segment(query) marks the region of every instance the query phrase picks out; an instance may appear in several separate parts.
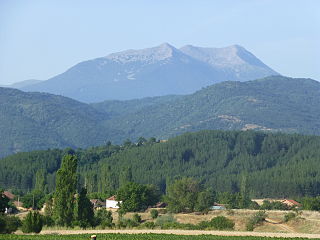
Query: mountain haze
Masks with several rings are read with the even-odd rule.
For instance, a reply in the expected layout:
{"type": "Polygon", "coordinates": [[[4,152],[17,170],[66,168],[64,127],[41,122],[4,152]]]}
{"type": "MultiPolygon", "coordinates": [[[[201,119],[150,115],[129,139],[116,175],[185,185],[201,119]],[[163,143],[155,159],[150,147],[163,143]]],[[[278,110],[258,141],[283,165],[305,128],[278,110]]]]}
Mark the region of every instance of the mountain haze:
{"type": "Polygon", "coordinates": [[[42,82],[19,88],[26,91],[33,91],[46,92],[66,96],[84,102],[98,102],[106,100],[126,100],[138,98],[178,94],[190,94],[197,90],[215,83],[230,80],[241,81],[254,79],[278,74],[259,60],[252,54],[243,48],[236,45],[224,48],[203,48],[188,46],[178,49],[167,43],[155,47],[139,50],[129,50],[117,53],[113,53],[105,57],[82,62],[77,64],[61,74],[42,82]]]}
{"type": "Polygon", "coordinates": [[[26,80],[18,82],[12,84],[4,85],[0,85],[0,87],[12,88],[16,88],[18,89],[30,86],[34,84],[36,84],[42,82],[41,80],[29,79],[30,80],[26,80]]]}

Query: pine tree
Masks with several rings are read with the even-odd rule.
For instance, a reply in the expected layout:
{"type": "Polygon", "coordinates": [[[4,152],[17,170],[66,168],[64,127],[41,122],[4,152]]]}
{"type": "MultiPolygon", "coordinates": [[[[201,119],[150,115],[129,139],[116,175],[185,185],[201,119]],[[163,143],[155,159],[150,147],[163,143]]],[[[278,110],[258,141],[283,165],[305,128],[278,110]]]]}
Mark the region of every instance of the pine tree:
{"type": "Polygon", "coordinates": [[[54,198],[54,216],[58,225],[65,226],[71,226],[74,216],[74,196],[76,192],[77,180],[77,157],[74,155],[68,154],[64,156],[62,161],[61,168],[57,171],[56,184],[56,190],[54,198]]]}

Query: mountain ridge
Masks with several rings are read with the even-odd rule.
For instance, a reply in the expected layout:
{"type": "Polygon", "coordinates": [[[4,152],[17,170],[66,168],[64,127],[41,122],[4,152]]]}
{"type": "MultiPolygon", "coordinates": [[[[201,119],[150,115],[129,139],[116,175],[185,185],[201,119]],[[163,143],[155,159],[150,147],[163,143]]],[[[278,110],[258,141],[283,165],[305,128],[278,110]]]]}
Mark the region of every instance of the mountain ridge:
{"type": "Polygon", "coordinates": [[[173,95],[123,101],[108,101],[92,104],[85,104],[69,98],[45,93],[31,93],[13,89],[0,88],[0,137],[4,140],[0,142],[1,157],[16,152],[50,148],[75,147],[86,147],[104,144],[109,141],[119,144],[128,139],[134,141],[140,137],[166,139],[187,132],[192,132],[206,129],[237,130],[257,130],[315,135],[320,135],[320,124],[318,120],[320,116],[320,83],[311,79],[297,79],[280,76],[274,76],[247,82],[228,81],[212,85],[189,95],[173,95]]]}
{"type": "Polygon", "coordinates": [[[182,49],[178,49],[168,43],[164,43],[155,47],[137,50],[128,50],[116,53],[112,53],[104,57],[97,58],[78,63],[66,71],[43,82],[20,88],[25,91],[33,91],[46,92],[70,97],[80,101],[89,103],[107,100],[128,100],[138,98],[168,95],[173,95],[190,94],[204,87],[220,82],[228,80],[237,80],[244,81],[278,74],[255,57],[245,49],[239,46],[234,46],[223,48],[217,48],[213,51],[206,53],[212,59],[208,62],[202,58],[196,57],[188,51],[182,49]],[[251,56],[251,58],[242,59],[238,55],[238,51],[241,48],[242,55],[251,56]],[[256,66],[257,61],[262,64],[256,66]],[[212,64],[215,58],[216,64],[212,64]],[[253,61],[253,64],[247,61],[253,61]]]}

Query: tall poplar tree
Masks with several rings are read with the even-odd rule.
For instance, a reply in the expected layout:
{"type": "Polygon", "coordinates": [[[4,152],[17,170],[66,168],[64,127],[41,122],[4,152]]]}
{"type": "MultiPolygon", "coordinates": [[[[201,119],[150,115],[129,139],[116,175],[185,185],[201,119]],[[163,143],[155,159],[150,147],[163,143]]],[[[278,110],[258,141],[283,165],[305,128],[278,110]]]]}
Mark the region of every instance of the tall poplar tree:
{"type": "Polygon", "coordinates": [[[56,189],[54,199],[54,216],[57,224],[63,226],[71,226],[74,216],[74,196],[76,192],[77,180],[77,156],[70,154],[64,155],[60,169],[57,171],[56,182],[56,189]]]}

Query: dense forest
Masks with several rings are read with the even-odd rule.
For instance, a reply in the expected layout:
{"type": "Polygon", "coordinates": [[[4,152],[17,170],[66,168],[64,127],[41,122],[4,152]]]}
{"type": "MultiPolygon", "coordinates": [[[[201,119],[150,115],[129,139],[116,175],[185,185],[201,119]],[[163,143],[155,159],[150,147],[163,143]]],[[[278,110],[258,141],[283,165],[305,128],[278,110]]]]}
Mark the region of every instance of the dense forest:
{"type": "Polygon", "coordinates": [[[210,129],[231,130],[245,130],[250,129],[266,131],[320,135],[320,96],[320,83],[310,79],[287,78],[280,75],[257,80],[245,82],[224,82],[210,86],[189,95],[179,96],[165,96],[123,101],[106,101],[101,103],[89,104],[82,103],[65,97],[42,93],[26,93],[18,90],[0,87],[0,157],[23,151],[41,150],[51,148],[83,148],[102,145],[109,141],[119,144],[128,138],[134,141],[141,136],[148,138],[153,137],[160,139],[167,139],[184,133],[210,129]]]}
{"type": "MultiPolygon", "coordinates": [[[[170,185],[173,181],[182,177],[192,177],[200,181],[205,187],[210,188],[218,192],[239,192],[244,188],[253,197],[288,197],[315,196],[320,194],[320,137],[299,135],[295,134],[269,133],[250,131],[227,131],[207,130],[194,133],[187,133],[164,142],[157,141],[153,138],[147,139],[141,138],[135,143],[126,140],[122,145],[114,145],[109,142],[102,146],[74,150],[78,158],[79,185],[86,185],[89,192],[110,193],[129,181],[145,184],[155,184],[165,194],[166,186],[170,185]]],[[[44,189],[48,193],[54,191],[55,185],[55,175],[60,166],[62,157],[73,149],[60,150],[56,149],[19,153],[0,159],[0,187],[18,192],[27,192],[33,189],[44,189]]]]}

